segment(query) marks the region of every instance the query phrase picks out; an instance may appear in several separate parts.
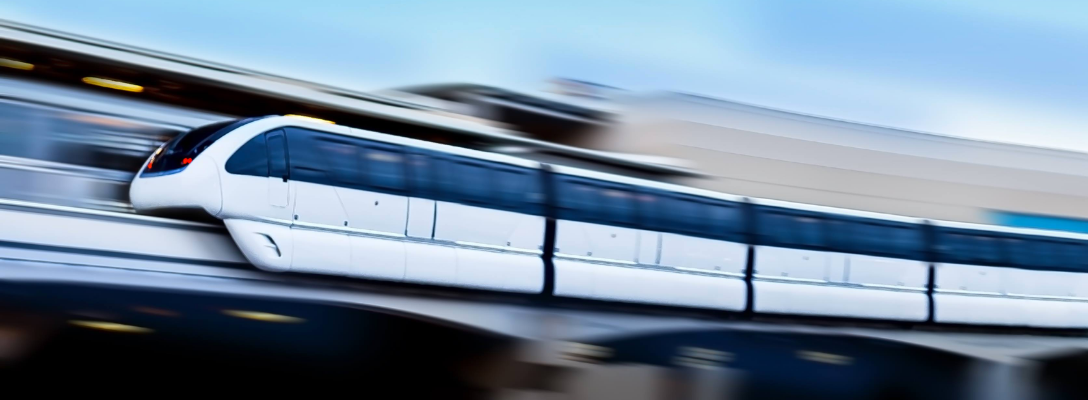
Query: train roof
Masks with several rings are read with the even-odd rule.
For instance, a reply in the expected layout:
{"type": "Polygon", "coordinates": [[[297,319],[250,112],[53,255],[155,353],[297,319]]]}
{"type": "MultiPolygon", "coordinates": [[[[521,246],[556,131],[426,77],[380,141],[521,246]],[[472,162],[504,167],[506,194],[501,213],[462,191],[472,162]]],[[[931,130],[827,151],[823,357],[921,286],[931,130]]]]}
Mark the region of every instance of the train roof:
{"type": "Polygon", "coordinates": [[[281,127],[287,127],[294,126],[337,134],[367,139],[428,150],[436,151],[488,161],[497,162],[529,168],[540,168],[541,164],[535,161],[508,155],[477,150],[461,147],[437,143],[346,126],[310,121],[306,119],[287,116],[269,116],[249,123],[281,127]]]}
{"type": "Polygon", "coordinates": [[[931,221],[934,225],[943,227],[963,229],[980,230],[994,232],[1036,236],[1043,236],[1057,238],[1081,240],[1088,240],[1088,234],[1072,232],[1013,227],[994,225],[970,223],[947,221],[931,221]]]}
{"type": "Polygon", "coordinates": [[[682,193],[698,196],[737,202],[743,201],[743,197],[739,196],[686,186],[643,179],[572,167],[553,165],[551,167],[555,173],[601,180],[605,181],[639,186],[682,193]]]}
{"type": "Polygon", "coordinates": [[[833,207],[808,204],[777,200],[772,199],[754,198],[749,198],[752,203],[762,205],[816,212],[846,216],[864,218],[883,220],[887,221],[913,223],[918,224],[924,223],[926,220],[921,218],[891,214],[864,211],[833,207]]]}

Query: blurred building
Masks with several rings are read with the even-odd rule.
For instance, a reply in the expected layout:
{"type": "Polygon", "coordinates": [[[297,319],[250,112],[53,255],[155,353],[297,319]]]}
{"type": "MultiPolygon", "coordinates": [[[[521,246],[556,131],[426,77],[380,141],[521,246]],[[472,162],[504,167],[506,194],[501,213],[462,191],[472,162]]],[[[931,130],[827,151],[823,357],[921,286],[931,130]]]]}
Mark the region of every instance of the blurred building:
{"type": "Polygon", "coordinates": [[[457,87],[457,98],[443,99],[439,94],[449,91],[439,86],[421,94],[401,93],[407,101],[384,95],[357,92],[117,43],[0,20],[0,182],[0,199],[128,212],[128,184],[139,167],[160,144],[195,126],[231,118],[274,114],[312,117],[362,129],[488,151],[508,153],[539,160],[650,177],[691,174],[688,170],[671,165],[647,162],[636,157],[561,145],[567,139],[546,137],[545,132],[571,132],[586,121],[605,127],[607,113],[586,110],[559,102],[533,103],[533,96],[515,96],[501,100],[488,88],[457,87]],[[571,122],[556,120],[554,116],[578,116],[571,122]],[[490,114],[477,115],[476,110],[490,110],[490,114]]]}
{"type": "Polygon", "coordinates": [[[10,183],[0,197],[123,211],[126,207],[126,184],[144,157],[163,141],[192,126],[223,118],[268,114],[302,114],[365,129],[651,179],[673,181],[734,194],[928,218],[1088,232],[1088,211],[1080,206],[1088,195],[1088,154],[972,140],[851,122],[678,93],[636,93],[593,83],[558,79],[545,90],[529,93],[472,84],[434,84],[370,93],[356,92],[0,20],[0,177],[10,183]]]}
{"type": "MultiPolygon", "coordinates": [[[[680,159],[705,176],[659,176],[686,184],[734,194],[926,218],[1088,232],[1088,209],[1082,206],[1088,198],[1088,154],[1052,149],[979,141],[813,116],[752,105],[678,93],[629,93],[584,85],[593,95],[570,96],[570,82],[564,88],[565,107],[578,110],[574,112],[541,106],[537,115],[564,121],[525,127],[527,119],[517,114],[528,107],[501,106],[479,97],[510,98],[502,89],[449,85],[421,90],[409,88],[417,93],[448,99],[474,98],[460,103],[464,112],[508,122],[539,138],[579,147],[624,154],[637,154],[648,162],[677,163],[680,159]]],[[[522,103],[564,103],[564,99],[542,97],[522,103]]]]}

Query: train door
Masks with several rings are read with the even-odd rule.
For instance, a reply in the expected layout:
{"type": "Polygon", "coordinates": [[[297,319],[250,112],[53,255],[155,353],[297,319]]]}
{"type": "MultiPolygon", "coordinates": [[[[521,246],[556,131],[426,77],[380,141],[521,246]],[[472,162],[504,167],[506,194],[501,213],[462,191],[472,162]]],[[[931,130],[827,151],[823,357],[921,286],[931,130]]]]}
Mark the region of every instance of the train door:
{"type": "Polygon", "coordinates": [[[284,134],[282,130],[278,130],[267,133],[267,143],[269,163],[268,192],[268,201],[271,206],[286,208],[289,203],[289,191],[286,142],[284,134]]]}

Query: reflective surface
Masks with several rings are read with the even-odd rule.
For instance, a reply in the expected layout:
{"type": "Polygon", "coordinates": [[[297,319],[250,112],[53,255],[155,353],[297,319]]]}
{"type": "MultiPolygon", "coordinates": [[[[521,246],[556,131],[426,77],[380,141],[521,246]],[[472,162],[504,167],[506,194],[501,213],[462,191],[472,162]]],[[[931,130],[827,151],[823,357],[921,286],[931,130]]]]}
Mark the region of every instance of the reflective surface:
{"type": "Polygon", "coordinates": [[[0,88],[5,89],[0,98],[0,183],[0,198],[113,211],[130,211],[126,189],[136,170],[159,145],[195,124],[222,118],[149,103],[137,103],[95,94],[82,93],[32,82],[0,79],[0,88]]]}

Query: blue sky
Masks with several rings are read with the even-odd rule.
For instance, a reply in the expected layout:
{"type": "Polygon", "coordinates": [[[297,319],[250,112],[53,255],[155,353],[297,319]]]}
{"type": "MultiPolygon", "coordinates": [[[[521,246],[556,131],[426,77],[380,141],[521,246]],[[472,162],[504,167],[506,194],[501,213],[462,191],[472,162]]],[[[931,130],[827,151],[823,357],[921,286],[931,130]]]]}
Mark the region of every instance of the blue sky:
{"type": "Polygon", "coordinates": [[[303,1],[251,0],[7,0],[0,4],[0,18],[9,19],[358,90],[442,82],[475,82],[532,91],[542,89],[545,80],[558,76],[587,80],[635,90],[676,90],[844,119],[975,138],[1088,151],[1088,1],[799,0],[750,0],[592,1],[414,0],[386,1],[314,0],[303,1]]]}

